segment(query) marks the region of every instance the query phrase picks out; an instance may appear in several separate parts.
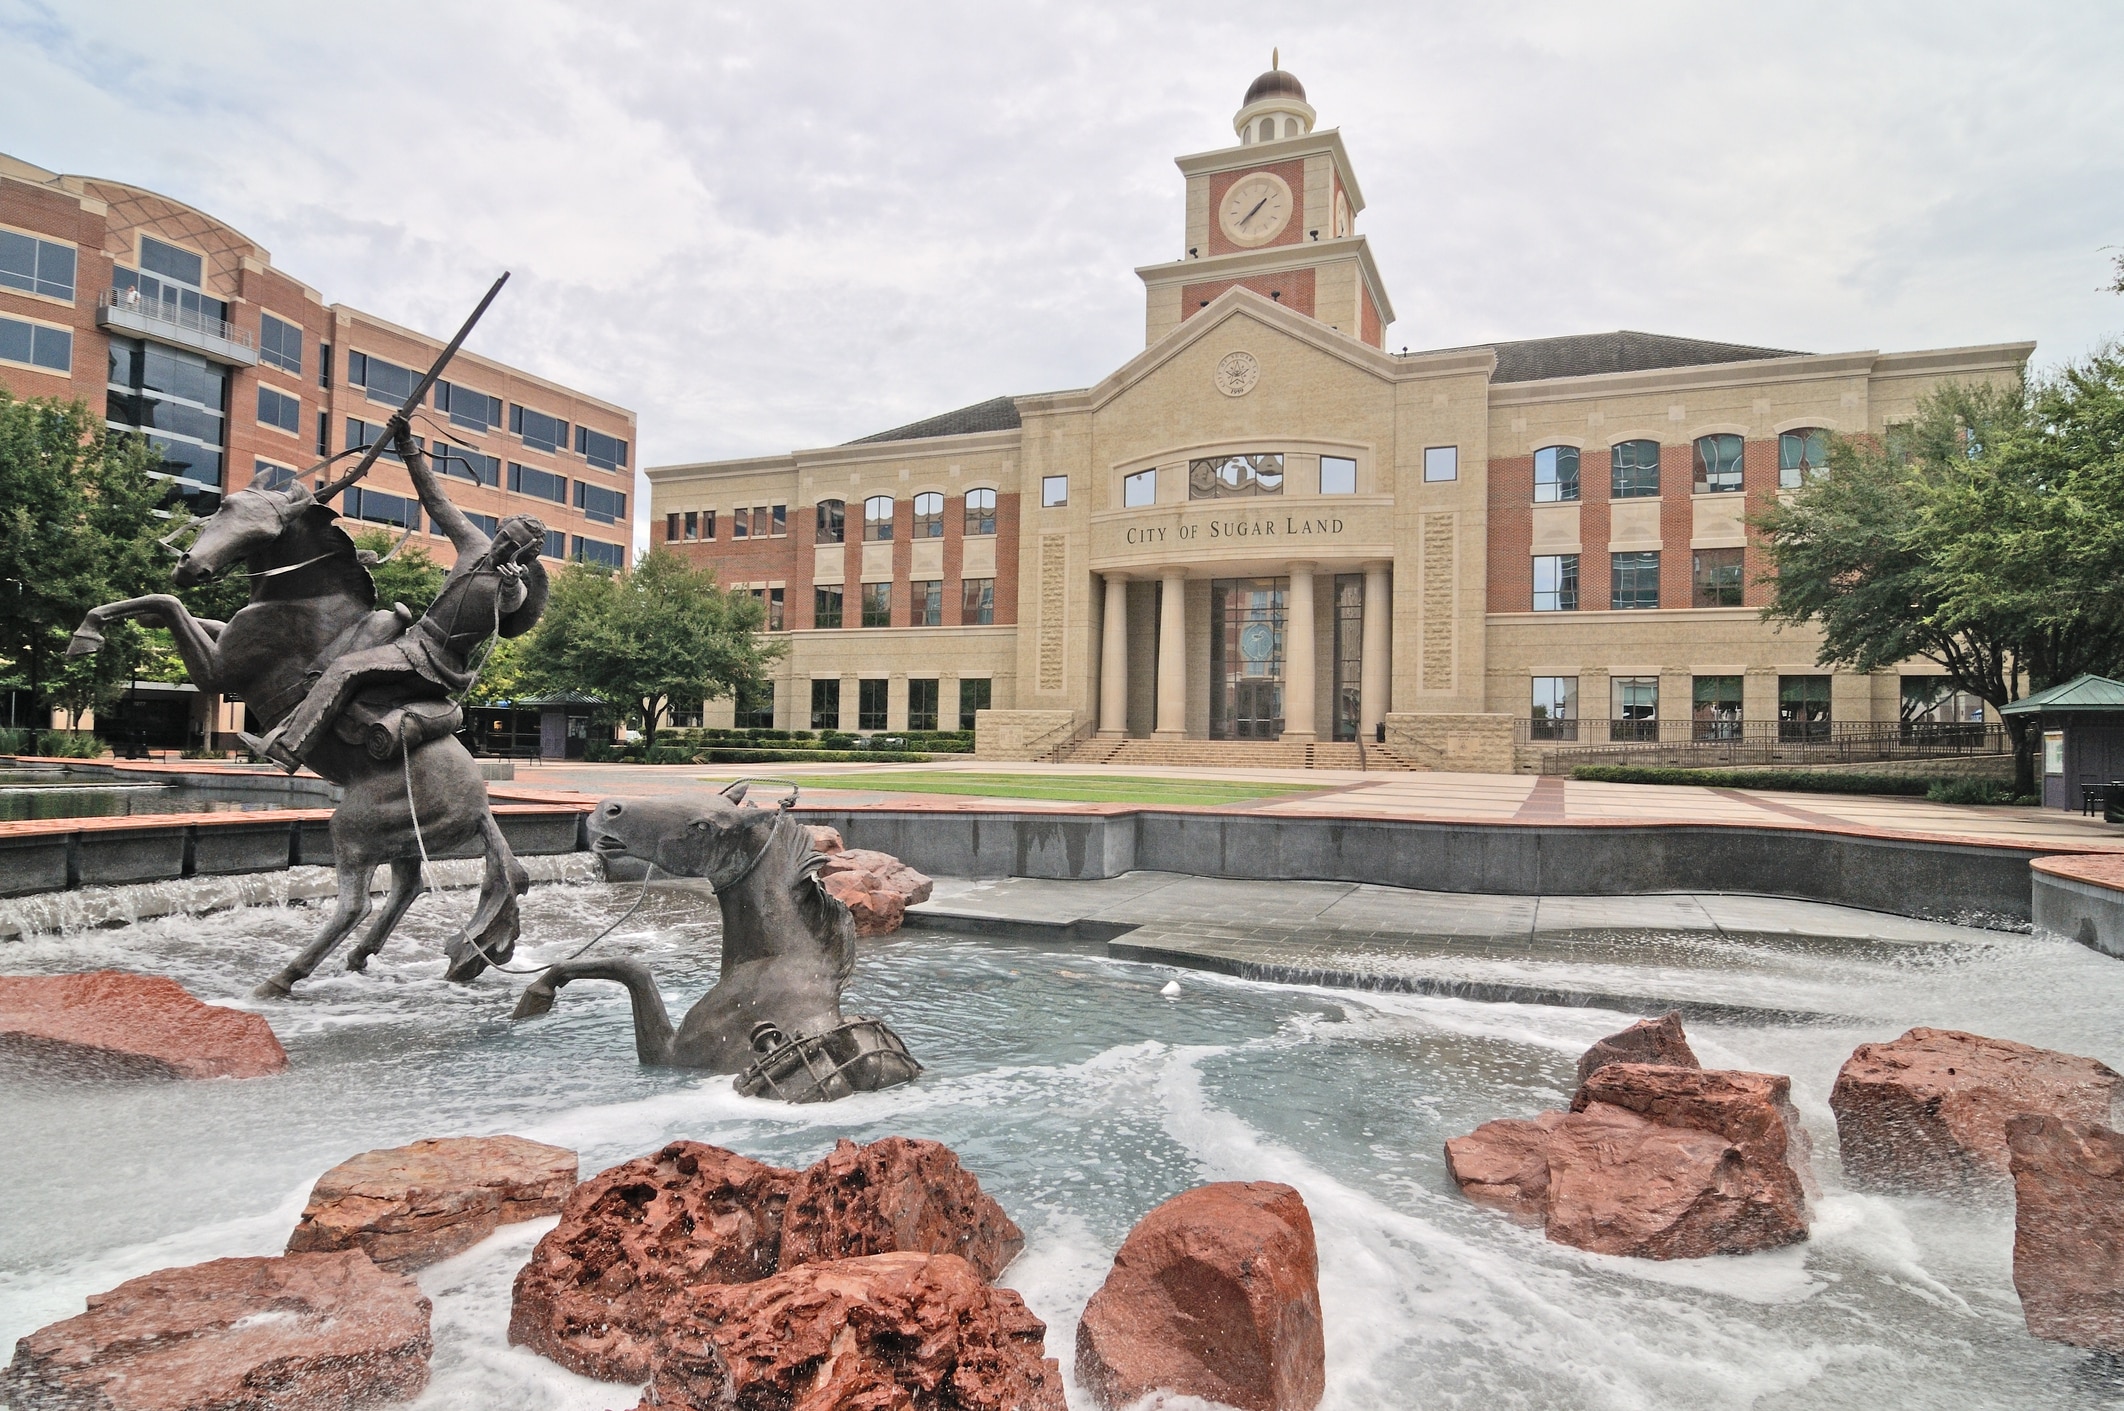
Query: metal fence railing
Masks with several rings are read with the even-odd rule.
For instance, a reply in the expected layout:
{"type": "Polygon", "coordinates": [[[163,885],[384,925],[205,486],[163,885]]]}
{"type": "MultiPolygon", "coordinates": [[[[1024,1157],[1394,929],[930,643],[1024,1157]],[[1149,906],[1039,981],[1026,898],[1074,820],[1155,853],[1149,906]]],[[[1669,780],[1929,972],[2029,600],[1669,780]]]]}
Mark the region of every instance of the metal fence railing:
{"type": "Polygon", "coordinates": [[[1977,723],[1681,720],[1624,719],[1529,719],[1517,721],[1517,742],[1541,750],[1543,773],[1567,773],[1574,765],[1619,764],[1690,768],[1778,765],[1806,765],[2003,754],[2011,750],[2010,736],[2002,725],[1977,723]]]}
{"type": "Polygon", "coordinates": [[[250,333],[219,318],[184,309],[180,305],[152,298],[129,298],[130,291],[113,288],[102,291],[98,299],[99,307],[197,332],[245,348],[254,347],[254,338],[250,333]]]}

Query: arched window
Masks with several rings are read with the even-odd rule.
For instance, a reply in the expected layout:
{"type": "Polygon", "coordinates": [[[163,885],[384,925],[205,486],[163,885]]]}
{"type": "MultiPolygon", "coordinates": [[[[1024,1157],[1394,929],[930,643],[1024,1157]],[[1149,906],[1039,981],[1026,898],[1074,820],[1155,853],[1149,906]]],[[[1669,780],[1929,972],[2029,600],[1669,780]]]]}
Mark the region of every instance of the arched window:
{"type": "Polygon", "coordinates": [[[968,536],[996,535],[996,492],[992,489],[969,490],[965,498],[964,521],[964,534],[968,536]]]}
{"type": "Polygon", "coordinates": [[[1285,119],[1284,136],[1287,138],[1300,136],[1300,121],[1294,117],[1285,119]]]}
{"type": "Polygon", "coordinates": [[[821,544],[837,544],[845,541],[845,503],[837,498],[819,501],[816,507],[816,525],[815,542],[821,544]]]}
{"type": "Polygon", "coordinates": [[[1579,501],[1580,496],[1579,464],[1581,452],[1575,447],[1558,445],[1540,448],[1534,454],[1534,500],[1538,503],[1579,501]]]}
{"type": "Polygon", "coordinates": [[[926,492],[915,496],[913,503],[913,535],[914,539],[942,538],[944,533],[944,500],[940,493],[926,492]]]}
{"type": "Polygon", "coordinates": [[[1826,463],[1828,433],[1820,428],[1800,428],[1781,433],[1779,446],[1780,488],[1796,488],[1823,469],[1826,463]]]}
{"type": "Polygon", "coordinates": [[[1265,142],[1275,139],[1275,123],[1273,118],[1263,118],[1260,123],[1259,130],[1260,140],[1265,142]]]}
{"type": "Polygon", "coordinates": [[[893,499],[888,496],[876,496],[865,499],[863,535],[865,541],[873,542],[890,541],[893,536],[893,499]]]}
{"type": "Polygon", "coordinates": [[[1611,446],[1611,493],[1613,498],[1656,497],[1660,494],[1659,475],[1660,447],[1659,442],[1647,439],[1628,441],[1611,446]]]}
{"type": "Polygon", "coordinates": [[[1730,434],[1716,434],[1696,438],[1693,451],[1693,489],[1695,493],[1715,493],[1738,492],[1742,490],[1744,442],[1742,436],[1730,434]]]}

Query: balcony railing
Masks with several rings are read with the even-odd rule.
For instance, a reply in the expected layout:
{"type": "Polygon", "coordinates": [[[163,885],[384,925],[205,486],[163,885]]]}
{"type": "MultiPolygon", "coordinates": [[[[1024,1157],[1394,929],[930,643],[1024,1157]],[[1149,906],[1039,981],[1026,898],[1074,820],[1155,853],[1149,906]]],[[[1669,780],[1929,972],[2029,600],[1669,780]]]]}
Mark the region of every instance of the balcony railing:
{"type": "Polygon", "coordinates": [[[178,305],[152,298],[128,298],[135,291],[113,288],[102,291],[98,296],[96,317],[99,326],[119,329],[199,351],[214,359],[245,366],[257,364],[254,335],[219,318],[187,310],[178,305]]]}
{"type": "Polygon", "coordinates": [[[1539,719],[1517,721],[1517,743],[1541,749],[1543,773],[1566,773],[1577,764],[1626,764],[1692,768],[1786,764],[1850,763],[1899,759],[2003,754],[2011,750],[2010,736],[2002,725],[1975,723],[1782,721],[1605,718],[1539,719]]]}

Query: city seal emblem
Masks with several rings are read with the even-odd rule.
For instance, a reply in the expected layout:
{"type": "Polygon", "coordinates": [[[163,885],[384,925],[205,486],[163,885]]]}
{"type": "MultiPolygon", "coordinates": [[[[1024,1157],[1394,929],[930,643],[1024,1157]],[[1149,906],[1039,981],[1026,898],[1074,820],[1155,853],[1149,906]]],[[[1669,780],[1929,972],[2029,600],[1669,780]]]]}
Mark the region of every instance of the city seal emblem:
{"type": "Polygon", "coordinates": [[[1217,365],[1213,377],[1217,390],[1227,397],[1240,397],[1251,391],[1259,381],[1260,369],[1257,359],[1251,354],[1243,351],[1236,351],[1226,355],[1217,365]]]}

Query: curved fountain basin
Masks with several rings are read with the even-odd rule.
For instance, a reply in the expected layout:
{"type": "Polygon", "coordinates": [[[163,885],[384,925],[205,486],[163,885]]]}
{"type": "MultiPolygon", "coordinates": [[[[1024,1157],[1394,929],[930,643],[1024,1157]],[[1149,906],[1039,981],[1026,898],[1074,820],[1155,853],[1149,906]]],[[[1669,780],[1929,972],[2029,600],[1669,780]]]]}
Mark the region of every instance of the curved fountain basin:
{"type": "MultiPolygon", "coordinates": [[[[1460,1199],[1443,1169],[1441,1142],[1488,1119],[1562,1104],[1578,1052],[1631,1015],[1267,985],[1106,959],[1103,948],[910,935],[865,945],[847,1008],[887,1017],[930,1070],[913,1086],[802,1109],[737,1096],[728,1078],[645,1070],[634,1063],[627,1009],[615,986],[572,986],[551,1019],[508,1024],[515,978],[445,985],[439,945],[473,905],[468,893],[426,897],[366,977],[325,969],[298,1001],[262,1007],[291,1055],[288,1075],[250,1082],[47,1086],[22,1073],[0,1077],[0,1190],[0,1339],[79,1311],[83,1297],[155,1267],[280,1250],[315,1176],[351,1153],[431,1136],[509,1132],[577,1148],[586,1174],[684,1136],[794,1166],[817,1158],[840,1136],[921,1135],[949,1143],[1028,1232],[1027,1251],[1004,1277],[1050,1325],[1048,1351],[1070,1368],[1075,1318],[1132,1222],[1163,1197],[1208,1179],[1282,1179],[1303,1191],[1318,1227],[1329,1362],[1327,1406],[2079,1407],[2104,1394],[2083,1354],[2028,1338],[2011,1283],[2011,1209],[1851,1194],[1839,1184],[1826,1093],[1851,1047],[1927,1022],[2118,1060],[2124,968],[2071,942],[1951,931],[1900,943],[1606,937],[1511,962],[1520,972],[1567,985],[1635,978],[1745,1005],[1797,991],[1841,1017],[1805,1024],[1692,1023],[1690,1037],[1706,1063],[1791,1073],[1825,1186],[1810,1244],[1765,1255],[1667,1264],[1612,1259],[1558,1247],[1460,1199]]],[[[596,1408],[630,1404],[626,1389],[583,1380],[504,1342],[510,1282],[547,1220],[514,1227],[419,1277],[435,1305],[435,1378],[419,1405],[596,1408]]],[[[250,1007],[248,987],[315,925],[309,908],[265,906],[7,942],[0,963],[16,973],[116,966],[171,974],[207,1000],[250,1007]]],[[[714,979],[715,910],[702,890],[665,884],[607,945],[654,961],[670,999],[688,1004],[714,979]]],[[[633,904],[632,885],[535,887],[519,963],[557,958],[633,904]]]]}

